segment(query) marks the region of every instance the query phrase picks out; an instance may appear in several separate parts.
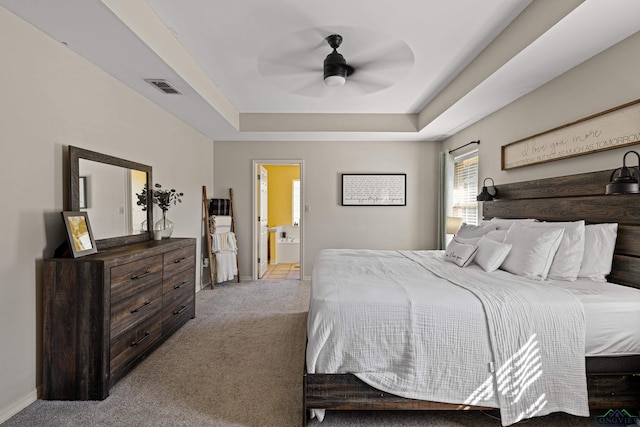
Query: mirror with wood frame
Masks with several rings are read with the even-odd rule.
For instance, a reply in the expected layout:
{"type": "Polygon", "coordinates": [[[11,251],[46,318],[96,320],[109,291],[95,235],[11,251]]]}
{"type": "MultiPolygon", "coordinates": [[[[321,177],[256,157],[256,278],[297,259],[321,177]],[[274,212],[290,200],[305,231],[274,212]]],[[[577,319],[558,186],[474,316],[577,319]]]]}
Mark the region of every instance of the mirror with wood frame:
{"type": "Polygon", "coordinates": [[[149,240],[153,229],[153,206],[151,198],[147,196],[146,189],[151,188],[152,182],[152,167],[147,165],[80,148],[69,145],[69,176],[70,180],[69,193],[69,210],[87,212],[91,222],[94,236],[98,250],[131,243],[149,240]]]}

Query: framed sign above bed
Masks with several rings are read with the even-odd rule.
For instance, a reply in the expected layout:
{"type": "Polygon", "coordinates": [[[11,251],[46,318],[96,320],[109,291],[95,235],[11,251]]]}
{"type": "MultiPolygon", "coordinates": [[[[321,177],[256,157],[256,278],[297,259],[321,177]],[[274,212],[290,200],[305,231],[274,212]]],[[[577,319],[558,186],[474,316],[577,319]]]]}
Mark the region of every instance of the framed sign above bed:
{"type": "Polygon", "coordinates": [[[342,174],[342,206],[406,206],[406,174],[342,174]]]}
{"type": "Polygon", "coordinates": [[[502,170],[506,170],[578,156],[640,143],[640,99],[619,106],[517,141],[501,146],[501,162],[502,170]]]}

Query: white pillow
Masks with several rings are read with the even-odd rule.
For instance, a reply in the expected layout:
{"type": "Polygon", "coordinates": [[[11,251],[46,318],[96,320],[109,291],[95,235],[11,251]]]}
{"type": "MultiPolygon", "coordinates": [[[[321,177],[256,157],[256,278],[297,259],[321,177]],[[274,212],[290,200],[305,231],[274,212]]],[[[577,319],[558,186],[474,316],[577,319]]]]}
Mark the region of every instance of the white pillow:
{"type": "Polygon", "coordinates": [[[498,242],[484,235],[477,243],[478,250],[473,261],[486,271],[491,272],[499,268],[509,253],[513,245],[498,242]]]}
{"type": "Polygon", "coordinates": [[[618,223],[610,223],[608,224],[594,224],[586,225],[585,230],[585,250],[581,266],[578,277],[584,278],[588,278],[595,281],[606,282],[606,277],[611,271],[612,262],[617,236],[618,223]]]}
{"type": "Polygon", "coordinates": [[[527,223],[536,222],[536,219],[510,219],[498,218],[494,217],[488,222],[497,224],[497,230],[508,230],[512,224],[517,223],[527,223]]]}
{"type": "Polygon", "coordinates": [[[461,267],[466,267],[473,259],[477,251],[477,247],[467,244],[459,243],[455,239],[450,242],[445,251],[445,260],[451,262],[452,262],[461,267]]]}
{"type": "Polygon", "coordinates": [[[465,238],[470,238],[481,237],[491,231],[497,229],[497,224],[470,225],[471,224],[463,223],[455,236],[465,238]]]}
{"type": "Polygon", "coordinates": [[[538,222],[528,223],[527,226],[538,229],[548,229],[563,228],[564,232],[559,246],[551,265],[548,275],[549,279],[572,281],[577,279],[584,253],[585,247],[585,221],[575,221],[573,222],[538,222]]]}
{"type": "Polygon", "coordinates": [[[488,233],[484,236],[482,236],[501,243],[505,241],[504,240],[508,231],[509,230],[495,230],[488,233]]]}
{"type": "Polygon", "coordinates": [[[562,239],[564,229],[560,228],[544,230],[536,229],[520,223],[514,223],[508,231],[504,242],[512,245],[511,250],[502,264],[500,268],[514,274],[535,280],[543,280],[546,278],[555,254],[562,239]]]}

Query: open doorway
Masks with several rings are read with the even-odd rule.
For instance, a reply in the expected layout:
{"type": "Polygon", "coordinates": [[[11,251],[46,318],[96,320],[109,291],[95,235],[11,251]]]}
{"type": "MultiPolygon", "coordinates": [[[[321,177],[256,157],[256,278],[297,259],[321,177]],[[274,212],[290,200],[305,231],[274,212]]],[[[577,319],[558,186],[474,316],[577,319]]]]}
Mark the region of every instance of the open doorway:
{"type": "Polygon", "coordinates": [[[253,167],[253,225],[252,280],[284,279],[299,280],[303,278],[303,264],[304,224],[302,212],[303,202],[303,160],[253,160],[253,167]]]}

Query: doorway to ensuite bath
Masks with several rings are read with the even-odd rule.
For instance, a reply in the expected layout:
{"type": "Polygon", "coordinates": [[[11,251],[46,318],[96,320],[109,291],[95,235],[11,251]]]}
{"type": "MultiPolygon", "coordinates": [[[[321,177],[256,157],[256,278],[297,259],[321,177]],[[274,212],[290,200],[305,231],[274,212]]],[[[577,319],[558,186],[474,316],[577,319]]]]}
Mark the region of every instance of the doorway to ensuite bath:
{"type": "Polygon", "coordinates": [[[303,231],[304,227],[303,214],[303,160],[253,160],[253,181],[253,254],[252,280],[303,280],[303,231]]]}

